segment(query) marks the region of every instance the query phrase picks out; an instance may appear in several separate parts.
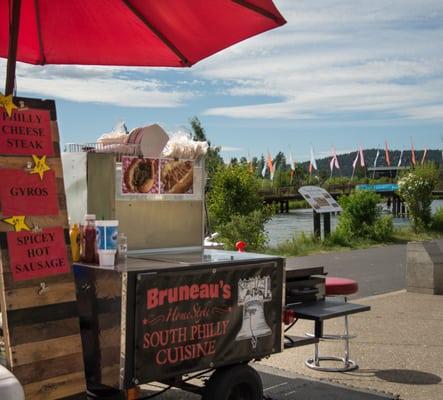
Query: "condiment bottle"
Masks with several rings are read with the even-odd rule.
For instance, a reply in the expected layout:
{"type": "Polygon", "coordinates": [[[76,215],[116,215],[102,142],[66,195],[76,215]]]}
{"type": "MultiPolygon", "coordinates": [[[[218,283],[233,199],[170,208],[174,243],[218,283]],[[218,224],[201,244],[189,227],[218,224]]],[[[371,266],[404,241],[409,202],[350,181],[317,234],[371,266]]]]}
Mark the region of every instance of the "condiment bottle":
{"type": "Polygon", "coordinates": [[[121,264],[125,265],[127,260],[127,236],[123,233],[119,233],[118,238],[118,247],[117,256],[118,264],[121,264]]]}
{"type": "Polygon", "coordinates": [[[73,262],[76,262],[80,261],[80,230],[77,224],[74,224],[70,232],[71,251],[72,257],[73,262]]]}
{"type": "Polygon", "coordinates": [[[96,218],[94,214],[85,214],[85,223],[83,228],[82,239],[82,261],[86,263],[91,263],[91,264],[96,262],[96,235],[95,220],[96,218]]]}

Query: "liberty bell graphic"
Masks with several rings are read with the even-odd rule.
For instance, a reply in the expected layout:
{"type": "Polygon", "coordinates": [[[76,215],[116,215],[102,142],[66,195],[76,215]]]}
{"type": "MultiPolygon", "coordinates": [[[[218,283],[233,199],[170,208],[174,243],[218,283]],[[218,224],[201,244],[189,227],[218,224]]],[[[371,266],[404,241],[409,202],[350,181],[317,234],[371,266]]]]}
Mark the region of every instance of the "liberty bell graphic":
{"type": "Polygon", "coordinates": [[[272,300],[270,275],[263,277],[254,277],[247,279],[240,280],[238,284],[238,305],[243,307],[243,315],[242,326],[235,339],[237,341],[250,339],[252,347],[256,347],[258,338],[272,334],[272,331],[266,321],[264,311],[264,303],[272,300]]]}

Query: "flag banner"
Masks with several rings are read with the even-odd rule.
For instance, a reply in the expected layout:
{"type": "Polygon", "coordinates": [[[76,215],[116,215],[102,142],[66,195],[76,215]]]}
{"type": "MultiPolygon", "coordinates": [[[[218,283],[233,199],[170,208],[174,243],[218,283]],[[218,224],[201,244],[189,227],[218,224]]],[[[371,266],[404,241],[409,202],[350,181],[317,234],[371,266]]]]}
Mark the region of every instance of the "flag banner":
{"type": "Polygon", "coordinates": [[[424,165],[426,158],[428,150],[426,147],[425,150],[424,150],[421,162],[421,165],[424,165]]]}
{"type": "Polygon", "coordinates": [[[403,154],[403,150],[401,150],[401,151],[398,163],[398,167],[400,167],[402,163],[403,154]]]}
{"type": "Polygon", "coordinates": [[[391,165],[389,151],[388,143],[386,139],[385,142],[385,157],[387,166],[389,166],[390,168],[391,165]]]}
{"type": "Polygon", "coordinates": [[[270,179],[273,180],[275,170],[274,169],[272,158],[272,157],[269,151],[268,153],[267,164],[270,174],[270,179]]]}
{"type": "Polygon", "coordinates": [[[311,172],[313,168],[314,169],[317,170],[317,166],[316,161],[314,155],[313,147],[311,145],[310,152],[311,160],[310,158],[311,168],[311,172]]]}
{"type": "Polygon", "coordinates": [[[352,165],[354,170],[355,170],[359,157],[359,152],[356,152],[356,156],[354,160],[352,165]]]}
{"type": "Polygon", "coordinates": [[[261,172],[262,177],[264,178],[266,174],[267,166],[266,162],[264,162],[263,168],[261,172]]]}
{"type": "Polygon", "coordinates": [[[295,164],[292,154],[292,153],[291,151],[289,155],[290,159],[290,167],[292,171],[295,171],[295,164]]]}
{"type": "Polygon", "coordinates": [[[362,146],[359,147],[360,164],[361,167],[365,167],[365,163],[364,154],[362,146]]]}
{"type": "Polygon", "coordinates": [[[411,161],[412,165],[414,165],[415,167],[416,163],[415,153],[414,146],[412,141],[412,137],[411,139],[411,161]]]}
{"type": "Polygon", "coordinates": [[[378,159],[380,154],[380,150],[378,148],[374,162],[374,168],[376,168],[378,159]]]}

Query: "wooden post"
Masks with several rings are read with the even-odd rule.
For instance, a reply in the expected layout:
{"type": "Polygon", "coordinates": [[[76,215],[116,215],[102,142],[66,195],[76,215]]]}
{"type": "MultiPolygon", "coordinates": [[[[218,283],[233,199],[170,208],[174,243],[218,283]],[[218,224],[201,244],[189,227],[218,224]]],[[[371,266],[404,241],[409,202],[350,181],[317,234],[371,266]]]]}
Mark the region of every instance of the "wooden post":
{"type": "Polygon", "coordinates": [[[323,216],[323,222],[324,236],[325,238],[330,236],[331,228],[331,213],[324,213],[323,216]]]}
{"type": "Polygon", "coordinates": [[[17,52],[20,18],[21,0],[12,0],[12,7],[11,24],[9,28],[9,43],[8,50],[7,71],[6,76],[5,95],[9,95],[13,94],[15,83],[15,76],[16,66],[17,52]]]}
{"type": "Polygon", "coordinates": [[[319,238],[321,237],[321,215],[315,211],[313,211],[313,218],[314,232],[314,237],[319,238]]]}

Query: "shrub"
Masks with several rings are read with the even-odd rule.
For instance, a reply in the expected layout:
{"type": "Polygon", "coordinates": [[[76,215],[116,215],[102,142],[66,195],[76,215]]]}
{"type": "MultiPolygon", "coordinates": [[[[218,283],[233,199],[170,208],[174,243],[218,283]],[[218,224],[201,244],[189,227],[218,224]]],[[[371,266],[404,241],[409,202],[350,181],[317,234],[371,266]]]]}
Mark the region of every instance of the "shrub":
{"type": "Polygon", "coordinates": [[[208,208],[213,227],[219,232],[221,241],[230,249],[235,249],[235,243],[240,240],[247,242],[247,250],[262,250],[265,246],[268,240],[267,235],[264,230],[264,224],[271,218],[273,211],[271,207],[264,206],[262,199],[258,191],[260,184],[258,178],[251,174],[247,165],[236,164],[219,169],[215,174],[212,183],[210,192],[208,194],[208,208]]]}
{"type": "Polygon", "coordinates": [[[229,222],[223,224],[218,226],[218,231],[220,235],[220,239],[226,246],[230,250],[234,250],[236,241],[242,240],[248,244],[246,250],[260,251],[264,249],[268,241],[268,236],[264,229],[264,225],[271,215],[271,214],[261,210],[256,210],[247,215],[241,215],[237,214],[232,216],[229,222]]]}
{"type": "Polygon", "coordinates": [[[351,245],[354,241],[365,240],[384,241],[392,234],[393,230],[392,218],[387,216],[382,217],[380,204],[381,200],[380,196],[373,192],[365,191],[357,191],[346,197],[341,197],[340,201],[343,211],[340,217],[336,230],[331,236],[330,241],[336,244],[345,245],[351,245]]]}
{"type": "Polygon", "coordinates": [[[383,242],[387,240],[391,237],[394,231],[393,222],[393,216],[384,215],[377,219],[373,227],[372,239],[378,242],[383,242]]]}
{"type": "Polygon", "coordinates": [[[212,223],[214,227],[228,223],[233,215],[247,215],[256,210],[261,210],[264,208],[262,200],[259,194],[259,182],[255,176],[248,171],[248,166],[238,164],[236,165],[231,165],[218,169],[213,178],[210,191],[207,198],[208,204],[208,208],[212,223]]]}
{"type": "Polygon", "coordinates": [[[415,232],[425,230],[430,227],[431,219],[431,213],[432,193],[439,179],[439,173],[438,168],[431,164],[417,167],[402,177],[398,183],[399,185],[399,193],[408,206],[410,218],[415,232]]]}
{"type": "Polygon", "coordinates": [[[436,231],[443,231],[443,207],[439,207],[436,211],[434,215],[432,216],[431,225],[431,229],[435,230],[436,231]]]}

